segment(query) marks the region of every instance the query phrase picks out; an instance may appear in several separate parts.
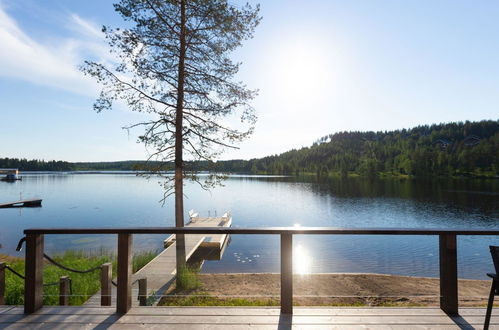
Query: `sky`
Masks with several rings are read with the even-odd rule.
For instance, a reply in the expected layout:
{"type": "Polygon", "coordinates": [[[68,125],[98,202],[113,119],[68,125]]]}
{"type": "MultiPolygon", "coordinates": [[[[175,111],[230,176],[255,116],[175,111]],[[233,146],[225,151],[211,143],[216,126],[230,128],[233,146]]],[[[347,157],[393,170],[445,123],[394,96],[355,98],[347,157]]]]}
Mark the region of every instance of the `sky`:
{"type": "MultiPolygon", "coordinates": [[[[235,150],[225,152],[220,159],[247,159],[275,154],[309,145],[322,136],[341,131],[392,130],[426,124],[468,120],[499,119],[499,1],[421,0],[385,0],[323,1],[266,0],[260,2],[262,19],[253,39],[245,42],[232,56],[243,63],[237,79],[258,90],[260,95],[252,102],[258,116],[255,133],[235,150]]],[[[93,112],[92,105],[99,92],[98,84],[77,70],[85,59],[110,60],[109,49],[100,30],[103,25],[124,26],[109,0],[0,0],[0,157],[76,161],[107,161],[145,159],[148,155],[143,145],[136,143],[137,132],[127,132],[122,127],[138,122],[143,116],[118,105],[110,111],[93,112]]]]}

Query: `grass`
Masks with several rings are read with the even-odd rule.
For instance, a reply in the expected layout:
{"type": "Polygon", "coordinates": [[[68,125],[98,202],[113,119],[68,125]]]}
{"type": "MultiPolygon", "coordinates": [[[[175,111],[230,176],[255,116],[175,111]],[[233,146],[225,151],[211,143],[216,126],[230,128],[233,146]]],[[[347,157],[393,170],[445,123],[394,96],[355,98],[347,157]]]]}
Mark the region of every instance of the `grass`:
{"type": "Polygon", "coordinates": [[[185,267],[180,269],[177,273],[175,284],[175,290],[181,292],[188,291],[192,291],[200,288],[201,283],[197,275],[199,271],[199,268],[188,266],[185,267]]]}
{"type": "MultiPolygon", "coordinates": [[[[72,291],[69,301],[69,305],[81,305],[91,296],[97,292],[100,288],[100,276],[101,274],[99,270],[84,274],[69,272],[47,262],[44,264],[43,281],[44,285],[43,290],[43,305],[58,305],[59,301],[59,278],[64,275],[70,276],[71,280],[72,291]]],[[[110,261],[113,265],[113,274],[116,274],[116,257],[113,253],[108,253],[101,255],[94,255],[81,251],[75,251],[71,250],[52,258],[57,262],[72,269],[85,270],[99,266],[110,261]]],[[[24,303],[24,281],[6,269],[6,285],[5,300],[7,305],[20,305],[24,303]]],[[[134,272],[142,267],[155,257],[157,253],[154,251],[148,251],[139,253],[134,255],[132,263],[134,272]]],[[[24,270],[25,264],[24,259],[19,259],[5,258],[6,263],[19,273],[24,275],[24,270]]]]}
{"type": "MultiPolygon", "coordinates": [[[[201,291],[197,291],[189,295],[181,295],[175,292],[168,296],[162,298],[159,304],[161,306],[254,306],[280,306],[280,297],[270,298],[237,298],[218,296],[213,296],[208,293],[201,291]]],[[[423,304],[411,303],[402,304],[394,301],[377,301],[371,302],[367,301],[345,302],[334,302],[312,303],[312,304],[295,300],[293,304],[295,306],[309,306],[332,307],[416,307],[427,306],[423,304]]]]}
{"type": "Polygon", "coordinates": [[[135,254],[134,255],[132,261],[132,269],[133,273],[137,272],[139,270],[143,267],[158,255],[159,251],[155,250],[157,251],[146,251],[135,254]]]}
{"type": "Polygon", "coordinates": [[[169,296],[162,298],[162,299],[159,305],[162,306],[279,306],[280,302],[278,298],[253,299],[237,298],[226,298],[207,295],[199,295],[203,292],[198,292],[198,295],[194,296],[169,296]]]}

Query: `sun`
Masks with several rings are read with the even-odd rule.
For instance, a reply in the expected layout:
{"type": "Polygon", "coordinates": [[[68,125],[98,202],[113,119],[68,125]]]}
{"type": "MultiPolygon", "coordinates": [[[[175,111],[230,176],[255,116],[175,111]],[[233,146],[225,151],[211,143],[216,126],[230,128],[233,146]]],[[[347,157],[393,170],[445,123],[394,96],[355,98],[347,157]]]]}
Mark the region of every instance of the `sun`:
{"type": "Polygon", "coordinates": [[[309,103],[314,100],[325,97],[325,92],[331,89],[334,79],[333,61],[331,54],[325,44],[313,39],[291,39],[276,47],[269,72],[272,85],[273,95],[281,98],[283,102],[298,103],[309,103]]]}

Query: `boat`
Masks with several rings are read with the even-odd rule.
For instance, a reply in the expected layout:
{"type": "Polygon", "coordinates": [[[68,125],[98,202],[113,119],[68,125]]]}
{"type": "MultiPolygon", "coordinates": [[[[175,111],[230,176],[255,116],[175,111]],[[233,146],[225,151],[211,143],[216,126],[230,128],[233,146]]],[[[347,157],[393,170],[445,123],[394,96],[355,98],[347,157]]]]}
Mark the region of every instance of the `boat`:
{"type": "Polygon", "coordinates": [[[42,201],[42,199],[31,199],[27,200],[23,200],[12,202],[0,204],[0,208],[10,208],[29,207],[41,207],[42,201]]]}
{"type": "Polygon", "coordinates": [[[19,170],[17,169],[0,169],[0,174],[6,174],[6,176],[2,178],[0,178],[0,181],[4,181],[11,182],[19,180],[22,180],[22,177],[19,176],[19,170]]]}

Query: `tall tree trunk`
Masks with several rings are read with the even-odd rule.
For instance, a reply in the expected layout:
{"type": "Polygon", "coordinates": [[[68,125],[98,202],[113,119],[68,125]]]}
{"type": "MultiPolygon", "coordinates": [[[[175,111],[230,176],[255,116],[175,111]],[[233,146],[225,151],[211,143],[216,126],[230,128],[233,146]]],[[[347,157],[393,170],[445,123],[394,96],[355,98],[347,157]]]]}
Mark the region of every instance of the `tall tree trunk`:
{"type": "MultiPolygon", "coordinates": [[[[186,17],[185,13],[186,9],[186,4],[185,0],[181,0],[180,52],[178,68],[178,83],[175,126],[176,126],[175,141],[175,219],[176,227],[184,227],[183,188],[183,114],[184,92],[185,66],[186,44],[186,17]]],[[[176,234],[176,255],[177,273],[186,266],[185,238],[183,234],[176,234]]]]}

